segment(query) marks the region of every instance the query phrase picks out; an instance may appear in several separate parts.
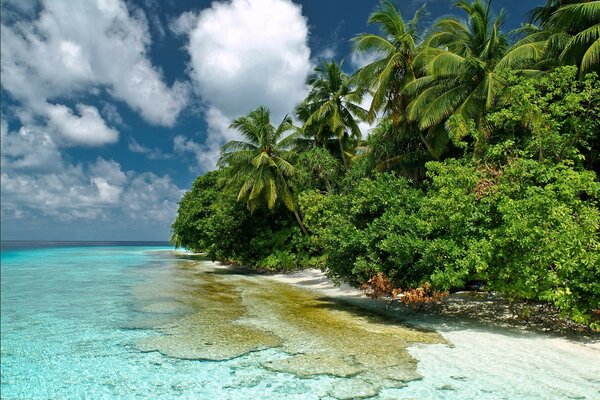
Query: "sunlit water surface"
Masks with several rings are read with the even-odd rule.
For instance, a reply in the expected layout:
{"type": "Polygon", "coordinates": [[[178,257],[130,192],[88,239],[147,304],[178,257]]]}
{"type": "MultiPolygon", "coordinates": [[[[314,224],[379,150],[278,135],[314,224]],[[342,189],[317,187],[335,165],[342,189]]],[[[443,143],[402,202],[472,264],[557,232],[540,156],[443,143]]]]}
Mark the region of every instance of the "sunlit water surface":
{"type": "Polygon", "coordinates": [[[93,246],[2,249],[1,326],[1,391],[3,399],[135,399],[259,399],[341,399],[346,398],[417,399],[600,399],[600,357],[595,348],[572,348],[556,338],[465,325],[439,325],[444,337],[430,329],[439,326],[433,321],[420,321],[421,328],[371,315],[360,309],[257,276],[234,274],[202,260],[174,255],[164,246],[93,246]]]}

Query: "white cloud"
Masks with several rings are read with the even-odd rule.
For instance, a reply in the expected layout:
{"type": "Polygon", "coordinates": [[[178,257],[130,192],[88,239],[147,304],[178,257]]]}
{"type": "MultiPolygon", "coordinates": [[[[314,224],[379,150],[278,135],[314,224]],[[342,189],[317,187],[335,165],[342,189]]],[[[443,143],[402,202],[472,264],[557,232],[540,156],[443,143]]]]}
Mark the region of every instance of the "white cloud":
{"type": "Polygon", "coordinates": [[[160,177],[152,173],[145,173],[132,176],[122,197],[123,201],[123,209],[130,218],[137,220],[147,220],[164,223],[171,223],[176,215],[179,200],[183,194],[183,191],[173,184],[169,176],[164,176],[160,177]]]}
{"type": "MultiPolygon", "coordinates": [[[[164,229],[174,218],[182,192],[167,175],[161,177],[151,173],[124,172],[119,162],[98,157],[94,162],[73,164],[63,159],[51,137],[43,132],[43,126],[23,126],[16,132],[10,132],[6,121],[1,121],[2,158],[1,190],[2,196],[1,209],[3,233],[11,237],[15,232],[24,229],[21,219],[33,224],[45,224],[44,231],[50,234],[62,224],[79,222],[96,224],[104,220],[109,226],[121,226],[124,230],[146,225],[160,226],[164,229]]],[[[167,233],[161,232],[166,237],[167,233]]]]}
{"type": "Polygon", "coordinates": [[[376,52],[365,52],[353,51],[351,55],[351,63],[354,68],[358,69],[363,67],[373,62],[382,56],[376,52]]]}
{"type": "Polygon", "coordinates": [[[69,142],[81,145],[94,146],[117,142],[119,132],[107,126],[95,107],[77,104],[78,115],[73,114],[71,109],[63,105],[55,104],[47,104],[45,108],[45,112],[48,117],[48,125],[52,127],[69,142]]]}
{"type": "MultiPolygon", "coordinates": [[[[200,172],[198,167],[216,165],[219,156],[218,147],[216,151],[211,151],[213,147],[213,143],[200,144],[181,135],[177,135],[173,141],[173,148],[175,153],[184,156],[190,154],[194,157],[197,167],[192,167],[189,169],[193,172],[200,172]]],[[[212,140],[217,136],[214,134],[212,140]]],[[[210,136],[207,140],[211,140],[210,136]]]]}
{"type": "MultiPolygon", "coordinates": [[[[106,102],[106,94],[130,107],[150,123],[171,127],[187,103],[190,91],[187,84],[181,82],[167,83],[160,69],[152,65],[148,53],[151,43],[147,19],[140,8],[119,0],[91,0],[87,1],[45,0],[29,3],[9,0],[3,4],[1,50],[2,90],[10,95],[10,129],[6,121],[1,121],[1,190],[2,234],[13,238],[20,233],[25,238],[41,237],[37,230],[50,234],[62,230],[61,237],[66,239],[87,230],[88,238],[97,239],[101,222],[113,238],[131,238],[136,228],[143,238],[149,235],[141,226],[157,226],[164,240],[182,192],[169,177],[124,170],[116,161],[100,158],[94,161],[71,161],[61,153],[61,148],[72,146],[97,146],[117,142],[119,135],[117,128],[125,126],[122,118],[113,102],[106,102]]],[[[149,20],[160,35],[159,18],[149,20]]],[[[152,149],[146,157],[155,157],[152,149]]]]}
{"type": "Polygon", "coordinates": [[[278,121],[287,113],[292,112],[294,106],[306,95],[305,78],[311,70],[310,51],[307,43],[308,31],[306,18],[302,16],[300,7],[289,0],[233,0],[229,2],[214,2],[210,8],[195,16],[188,13],[182,15],[170,28],[177,32],[188,31],[189,41],[187,48],[191,59],[189,69],[197,91],[207,106],[206,118],[208,125],[208,137],[201,151],[207,154],[197,158],[201,166],[206,169],[214,167],[220,145],[234,136],[227,127],[232,119],[247,113],[260,105],[265,105],[271,109],[274,121],[278,121]]]}
{"type": "Polygon", "coordinates": [[[196,26],[198,18],[197,14],[191,11],[187,11],[189,12],[185,12],[178,17],[170,21],[169,25],[169,29],[174,33],[178,35],[184,35],[189,33],[196,26]]]}
{"type": "Polygon", "coordinates": [[[110,161],[98,158],[94,164],[90,165],[89,170],[90,176],[92,176],[92,179],[100,178],[108,182],[111,182],[115,185],[120,187],[127,182],[127,177],[125,173],[121,170],[121,166],[115,161],[110,161]]]}
{"type": "Polygon", "coordinates": [[[114,125],[122,127],[126,125],[116,106],[113,104],[106,102],[102,102],[102,108],[101,112],[106,120],[114,125]]]}
{"type": "Polygon", "coordinates": [[[16,133],[9,133],[6,121],[2,120],[1,127],[0,143],[1,151],[1,165],[3,172],[9,168],[16,170],[37,170],[54,171],[61,161],[59,151],[49,135],[34,128],[26,127],[21,127],[16,133]]]}
{"type": "Polygon", "coordinates": [[[187,102],[187,86],[179,81],[169,87],[164,83],[161,71],[151,65],[146,54],[151,41],[146,20],[142,14],[132,15],[122,0],[73,1],[61,0],[43,1],[39,17],[33,21],[20,21],[2,25],[1,51],[3,87],[26,106],[37,110],[46,102],[61,97],[69,97],[96,92],[98,87],[104,88],[114,97],[126,103],[151,123],[168,126],[173,125],[178,115],[187,102]]]}
{"type": "Polygon", "coordinates": [[[325,48],[318,54],[317,59],[321,60],[325,60],[327,61],[331,60],[336,57],[336,52],[335,48],[330,47],[326,47],[328,48],[325,48]]]}
{"type": "Polygon", "coordinates": [[[125,174],[118,163],[113,175],[104,176],[88,175],[98,163],[110,162],[100,158],[96,163],[87,167],[68,165],[57,173],[22,174],[15,171],[2,172],[1,180],[2,194],[2,211],[3,223],[8,223],[13,219],[25,216],[30,219],[34,216],[42,216],[46,221],[51,231],[52,224],[60,221],[95,220],[108,220],[117,223],[127,222],[132,226],[146,223],[165,224],[171,223],[177,211],[177,203],[183,192],[174,184],[169,176],[160,177],[152,173],[139,174],[132,172],[125,174]]]}

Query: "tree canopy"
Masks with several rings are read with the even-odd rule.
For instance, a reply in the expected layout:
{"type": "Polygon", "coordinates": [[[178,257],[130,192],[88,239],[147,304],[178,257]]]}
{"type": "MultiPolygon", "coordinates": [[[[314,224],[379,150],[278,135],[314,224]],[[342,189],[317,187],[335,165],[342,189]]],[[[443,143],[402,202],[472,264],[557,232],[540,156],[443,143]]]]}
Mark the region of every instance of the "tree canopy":
{"type": "Polygon", "coordinates": [[[504,12],[491,10],[490,2],[461,0],[454,3],[457,14],[437,19],[428,30],[418,24],[423,8],[406,21],[393,1],[382,1],[367,19],[379,32],[358,34],[352,41],[355,51],[369,54],[373,61],[353,72],[334,60],[323,61],[307,79],[309,94],[293,111],[297,122],[288,116],[273,126],[269,110],[262,106],[231,122],[240,137],[223,145],[217,170],[199,177],[180,202],[178,215],[172,226],[174,243],[207,253],[214,259],[270,271],[317,267],[336,279],[359,285],[378,285],[378,291],[417,302],[439,299],[443,293],[476,286],[513,300],[545,302],[575,321],[600,331],[600,78],[600,1],[551,0],[530,12],[531,22],[514,32],[503,31],[504,12]],[[375,126],[370,132],[360,132],[361,121],[375,126]],[[373,96],[367,110],[361,107],[363,96],[373,96]]]}

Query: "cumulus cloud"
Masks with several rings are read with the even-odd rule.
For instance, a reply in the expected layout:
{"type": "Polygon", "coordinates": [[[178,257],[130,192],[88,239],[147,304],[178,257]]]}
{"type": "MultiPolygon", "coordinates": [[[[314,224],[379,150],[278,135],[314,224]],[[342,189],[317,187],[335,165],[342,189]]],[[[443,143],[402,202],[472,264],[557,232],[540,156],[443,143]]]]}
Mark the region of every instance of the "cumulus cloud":
{"type": "Polygon", "coordinates": [[[189,139],[181,135],[177,135],[173,141],[173,148],[175,153],[185,157],[189,155],[194,156],[195,164],[189,169],[193,172],[200,172],[200,168],[204,166],[211,166],[216,165],[219,155],[218,151],[210,151],[212,147],[218,148],[218,146],[210,141],[216,140],[217,134],[207,138],[207,142],[204,144],[200,144],[191,139],[189,139]]]}
{"type": "Polygon", "coordinates": [[[186,35],[193,30],[197,23],[198,19],[198,15],[191,11],[187,11],[189,12],[185,12],[178,17],[170,21],[169,26],[170,30],[177,35],[186,35]]]}
{"type": "MultiPolygon", "coordinates": [[[[176,215],[177,203],[183,191],[175,185],[168,175],[162,176],[147,172],[124,171],[118,162],[98,157],[94,162],[73,164],[63,159],[51,137],[43,132],[43,126],[24,126],[15,132],[10,132],[5,120],[0,125],[2,151],[1,164],[1,187],[2,197],[1,210],[3,234],[14,235],[32,225],[46,224],[42,231],[50,235],[65,224],[83,223],[94,226],[104,220],[108,226],[120,226],[129,232],[136,227],[150,225],[166,228],[176,215]]],[[[160,232],[165,240],[168,232],[160,232]]],[[[36,234],[29,231],[27,235],[36,234]]]]}
{"type": "Polygon", "coordinates": [[[207,139],[199,151],[206,153],[197,159],[203,169],[213,168],[218,155],[218,148],[226,141],[236,135],[228,129],[229,121],[261,105],[269,106],[276,121],[284,117],[307,94],[304,82],[311,68],[307,21],[302,15],[300,7],[289,0],[233,0],[229,2],[214,2],[211,7],[196,15],[186,13],[170,25],[172,30],[179,33],[187,32],[189,41],[187,47],[190,57],[189,71],[194,83],[194,87],[207,107],[206,118],[208,126],[207,139]]]}
{"type": "Polygon", "coordinates": [[[105,89],[115,98],[123,101],[149,122],[160,125],[171,126],[187,102],[187,88],[184,83],[176,82],[170,87],[165,84],[160,70],[152,66],[146,54],[151,41],[146,20],[141,13],[131,14],[122,0],[104,0],[76,2],[64,0],[52,1],[42,1],[40,13],[35,20],[6,22],[2,20],[1,61],[3,88],[26,106],[42,113],[46,110],[45,103],[60,97],[69,97],[96,93],[99,87],[105,89]]]}
{"type": "Polygon", "coordinates": [[[126,125],[120,113],[115,105],[107,102],[103,102],[101,112],[103,116],[106,120],[114,125],[122,127],[126,126],[126,125]]]}
{"type": "MultiPolygon", "coordinates": [[[[2,233],[12,238],[39,238],[40,233],[49,235],[62,229],[61,238],[72,238],[76,234],[87,231],[90,238],[97,239],[103,223],[112,238],[148,237],[154,229],[140,230],[142,226],[153,226],[163,240],[168,233],[168,225],[173,219],[182,190],[166,175],[124,170],[118,162],[105,157],[90,161],[82,160],[74,161],[62,153],[64,147],[83,146],[99,146],[117,142],[119,135],[118,128],[127,127],[115,104],[124,104],[151,124],[172,127],[188,102],[190,91],[188,82],[167,83],[161,69],[151,64],[148,53],[152,43],[149,26],[158,37],[165,31],[159,18],[147,18],[141,8],[121,0],[72,1],[68,0],[5,0],[2,7],[0,46],[3,95],[8,95],[9,104],[2,112],[8,114],[0,123],[1,201],[2,233]]],[[[148,158],[168,157],[156,149],[150,149],[138,144],[148,158]]],[[[146,6],[153,8],[151,0],[146,6]]]]}
{"type": "Polygon", "coordinates": [[[71,109],[63,105],[55,104],[46,104],[45,111],[50,125],[69,142],[76,144],[93,146],[116,142],[118,138],[118,133],[115,129],[108,127],[98,112],[97,108],[80,104],[76,104],[77,114],[74,114],[71,109]]]}
{"type": "Polygon", "coordinates": [[[17,132],[9,133],[7,121],[1,120],[0,129],[1,167],[3,171],[9,169],[29,171],[43,170],[48,171],[54,171],[61,161],[60,154],[50,135],[42,131],[38,131],[34,128],[23,126],[17,132]]]}

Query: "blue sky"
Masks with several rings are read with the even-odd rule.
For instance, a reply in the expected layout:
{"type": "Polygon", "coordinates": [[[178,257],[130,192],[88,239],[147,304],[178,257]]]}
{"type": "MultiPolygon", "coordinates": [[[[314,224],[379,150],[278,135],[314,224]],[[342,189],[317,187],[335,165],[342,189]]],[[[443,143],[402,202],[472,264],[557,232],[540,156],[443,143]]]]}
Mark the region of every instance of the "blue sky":
{"type": "MultiPolygon", "coordinates": [[[[1,226],[2,240],[167,240],[180,196],[197,175],[214,167],[220,145],[236,135],[228,129],[229,120],[262,104],[270,107],[275,118],[282,118],[307,93],[303,82],[314,65],[324,58],[343,60],[348,73],[365,59],[352,53],[348,40],[358,33],[374,30],[365,23],[378,0],[329,0],[325,1],[255,0],[210,1],[110,0],[50,0],[40,1],[6,0],[2,4],[1,66],[2,132],[1,226]]],[[[530,8],[543,4],[544,0],[507,1],[493,0],[494,10],[507,9],[506,31],[519,26],[530,8]]],[[[450,0],[430,0],[423,28],[438,17],[453,12],[450,0]]],[[[415,0],[397,1],[403,14],[409,18],[423,2],[415,0]]]]}

